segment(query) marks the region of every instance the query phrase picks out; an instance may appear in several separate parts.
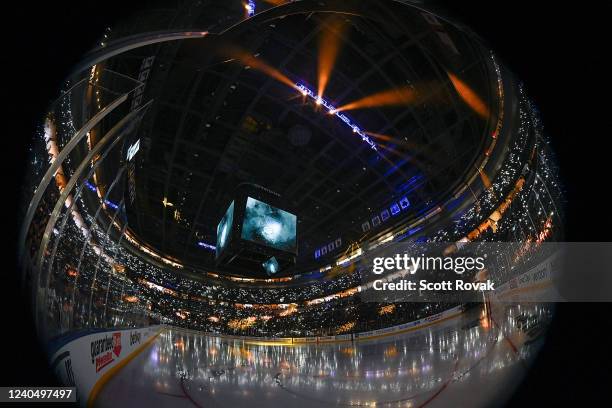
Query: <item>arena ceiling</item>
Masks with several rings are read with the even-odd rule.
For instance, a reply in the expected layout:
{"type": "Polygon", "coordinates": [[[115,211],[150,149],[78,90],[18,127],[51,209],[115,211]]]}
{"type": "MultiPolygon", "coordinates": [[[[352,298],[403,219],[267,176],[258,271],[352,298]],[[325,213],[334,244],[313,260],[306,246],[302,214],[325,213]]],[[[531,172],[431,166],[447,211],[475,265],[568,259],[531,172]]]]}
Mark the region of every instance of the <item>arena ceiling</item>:
{"type": "MultiPolygon", "coordinates": [[[[142,142],[136,170],[136,200],[126,208],[130,231],[142,241],[159,252],[196,267],[214,268],[214,253],[197,246],[197,242],[215,243],[217,225],[240,183],[256,183],[278,193],[299,218],[298,267],[311,264],[313,249],[341,236],[345,245],[363,238],[361,223],[382,207],[407,195],[412,205],[401,221],[411,219],[440,202],[475,169],[475,162],[481,155],[490,124],[465,104],[448,74],[458,76],[487,104],[494,104],[488,55],[473,35],[417,8],[393,1],[294,2],[276,7],[258,2],[269,9],[253,18],[235,17],[244,11],[241,1],[221,1],[217,2],[181,3],[164,22],[166,28],[196,28],[211,32],[204,38],[150,46],[111,59],[108,67],[137,76],[143,57],[156,56],[145,86],[145,99],[155,101],[137,131],[142,142]],[[416,95],[408,104],[390,106],[381,103],[345,112],[362,129],[367,130],[378,147],[375,151],[339,119],[248,58],[254,58],[292,82],[305,84],[316,91],[321,81],[321,63],[325,64],[325,52],[335,40],[339,46],[323,96],[336,107],[390,90],[401,90],[416,95]]],[[[146,31],[160,22],[142,17],[135,26],[120,27],[112,33],[146,31]]],[[[104,170],[110,175],[117,173],[109,160],[104,170]]]]}

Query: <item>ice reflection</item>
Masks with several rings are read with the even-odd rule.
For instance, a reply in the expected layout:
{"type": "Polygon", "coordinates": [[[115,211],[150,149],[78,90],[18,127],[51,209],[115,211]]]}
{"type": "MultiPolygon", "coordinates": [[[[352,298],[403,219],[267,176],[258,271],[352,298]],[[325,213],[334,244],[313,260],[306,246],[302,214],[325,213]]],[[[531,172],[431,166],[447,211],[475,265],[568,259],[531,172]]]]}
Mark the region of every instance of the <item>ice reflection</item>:
{"type": "MultiPolygon", "coordinates": [[[[206,336],[195,332],[173,329],[164,332],[147,353],[142,373],[155,386],[155,390],[162,393],[180,389],[204,405],[212,401],[221,406],[249,406],[289,401],[300,406],[399,404],[403,406],[425,401],[434,395],[438,398],[455,398],[463,392],[440,392],[441,389],[470,390],[492,382],[495,387],[510,389],[519,382],[538,345],[550,316],[550,308],[539,305],[523,305],[501,310],[495,318],[483,316],[479,310],[468,312],[458,318],[415,332],[376,340],[314,345],[274,344],[206,336]]],[[[470,405],[486,405],[496,389],[490,389],[488,393],[471,393],[471,398],[481,394],[480,400],[470,401],[470,405]]],[[[110,404],[113,399],[101,398],[110,404]]]]}

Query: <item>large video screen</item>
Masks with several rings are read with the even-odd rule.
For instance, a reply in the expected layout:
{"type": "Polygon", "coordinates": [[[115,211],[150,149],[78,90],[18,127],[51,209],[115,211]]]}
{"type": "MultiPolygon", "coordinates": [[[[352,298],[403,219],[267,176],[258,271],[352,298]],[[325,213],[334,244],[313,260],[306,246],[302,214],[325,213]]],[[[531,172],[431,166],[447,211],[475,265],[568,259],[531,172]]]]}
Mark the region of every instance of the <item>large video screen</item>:
{"type": "Polygon", "coordinates": [[[296,253],[296,228],[297,216],[250,197],[247,200],[241,236],[244,239],[284,251],[296,253]]]}
{"type": "Polygon", "coordinates": [[[232,201],[218,225],[217,228],[216,256],[217,257],[221,254],[227,245],[229,241],[233,222],[234,202],[232,201]]]}

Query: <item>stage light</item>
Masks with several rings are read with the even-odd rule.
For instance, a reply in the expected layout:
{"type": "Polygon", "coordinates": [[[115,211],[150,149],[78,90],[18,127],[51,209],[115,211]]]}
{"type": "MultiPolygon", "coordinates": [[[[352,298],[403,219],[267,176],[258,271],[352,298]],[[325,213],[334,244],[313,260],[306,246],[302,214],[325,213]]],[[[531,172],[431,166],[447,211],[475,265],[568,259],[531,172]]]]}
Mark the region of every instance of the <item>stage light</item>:
{"type": "Polygon", "coordinates": [[[90,191],[95,192],[97,191],[96,187],[91,183],[89,181],[85,181],[87,182],[85,183],[87,187],[90,191]]]}
{"type": "Polygon", "coordinates": [[[336,108],[330,103],[319,95],[317,95],[309,88],[302,83],[295,84],[296,89],[300,91],[302,95],[310,97],[318,106],[323,106],[327,109],[329,114],[336,116],[352,129],[352,131],[360,136],[363,142],[367,143],[373,150],[377,151],[377,145],[368,135],[350,120],[347,116],[342,113],[338,112],[336,108]]]}
{"type": "Polygon", "coordinates": [[[244,6],[247,12],[249,17],[250,17],[254,16],[256,8],[255,2],[253,0],[249,0],[244,6]]]}
{"type": "Polygon", "coordinates": [[[108,200],[105,200],[104,203],[108,206],[114,209],[114,210],[118,210],[119,208],[120,207],[116,204],[108,200]]]}

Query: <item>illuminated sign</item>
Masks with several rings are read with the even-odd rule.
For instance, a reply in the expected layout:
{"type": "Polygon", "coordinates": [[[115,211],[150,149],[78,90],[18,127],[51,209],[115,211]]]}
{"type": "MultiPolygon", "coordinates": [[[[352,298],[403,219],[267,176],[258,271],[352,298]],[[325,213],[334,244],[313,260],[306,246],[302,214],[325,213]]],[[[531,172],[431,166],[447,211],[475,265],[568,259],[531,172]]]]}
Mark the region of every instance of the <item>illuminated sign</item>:
{"type": "Polygon", "coordinates": [[[114,203],[109,200],[105,200],[104,203],[108,206],[114,209],[114,210],[118,210],[120,206],[114,203]]]}
{"type": "Polygon", "coordinates": [[[317,259],[326,254],[331,253],[335,250],[340,248],[342,245],[342,240],[341,238],[337,238],[336,240],[327,244],[320,248],[317,248],[314,252],[314,258],[317,259]]]}
{"type": "Polygon", "coordinates": [[[410,202],[407,197],[403,197],[397,202],[393,202],[389,208],[386,208],[369,220],[364,221],[361,227],[363,233],[370,231],[370,229],[379,226],[393,216],[397,216],[402,211],[407,211],[410,207],[410,202]]]}

